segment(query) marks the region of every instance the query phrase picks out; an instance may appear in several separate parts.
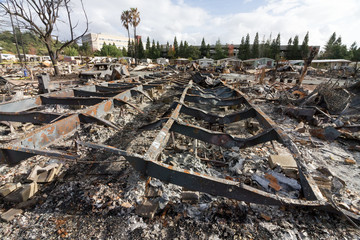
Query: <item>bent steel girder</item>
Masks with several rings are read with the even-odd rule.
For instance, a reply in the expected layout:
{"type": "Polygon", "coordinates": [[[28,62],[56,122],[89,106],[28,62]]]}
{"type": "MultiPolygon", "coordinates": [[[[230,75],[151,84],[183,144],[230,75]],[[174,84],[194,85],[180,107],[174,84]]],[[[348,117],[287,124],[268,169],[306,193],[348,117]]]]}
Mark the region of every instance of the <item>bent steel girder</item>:
{"type": "Polygon", "coordinates": [[[221,196],[242,201],[260,204],[273,205],[309,206],[310,207],[323,207],[328,205],[328,203],[321,201],[309,201],[286,198],[257,189],[239,182],[219,178],[169,165],[156,161],[148,160],[141,156],[136,154],[131,154],[127,152],[108,145],[90,143],[77,141],[78,144],[91,148],[108,151],[125,157],[128,162],[138,171],[144,176],[148,176],[156,178],[165,182],[175,184],[184,187],[189,190],[208,193],[212,195],[221,196]]]}
{"type": "Polygon", "coordinates": [[[213,97],[211,98],[207,98],[196,95],[186,95],[185,100],[187,102],[200,103],[198,104],[217,106],[231,106],[238,105],[242,104],[246,102],[243,97],[226,99],[222,99],[213,97]]]}
{"type": "MultiPolygon", "coordinates": [[[[0,147],[0,151],[2,155],[2,160],[13,164],[37,154],[42,155],[49,154],[43,149],[56,141],[69,135],[79,128],[82,123],[96,123],[112,127],[120,131],[119,127],[112,123],[101,118],[105,114],[112,111],[114,107],[128,102],[127,101],[132,97],[140,93],[151,99],[143,90],[143,85],[138,85],[109,98],[92,98],[70,97],[74,95],[73,91],[66,90],[64,93],[60,92],[52,95],[47,94],[36,98],[34,100],[31,104],[38,106],[42,103],[44,104],[49,103],[53,104],[55,103],[88,105],[92,105],[76,113],[70,113],[65,115],[51,114],[37,114],[26,113],[24,120],[29,120],[29,122],[42,123],[50,123],[46,125],[34,130],[23,138],[12,142],[5,146],[0,147]],[[26,152],[19,150],[20,148],[33,149],[33,153],[26,152]]],[[[19,120],[19,117],[13,117],[24,112],[20,113],[5,113],[0,116],[8,119],[12,117],[12,120],[19,120]]],[[[95,89],[95,85],[90,88],[84,88],[87,89],[95,89]]],[[[10,102],[11,107],[15,105],[10,102]]],[[[129,105],[136,108],[133,104],[129,105]]],[[[28,107],[32,105],[27,105],[28,107]]]]}
{"type": "Polygon", "coordinates": [[[66,117],[66,115],[64,115],[57,113],[51,113],[39,112],[35,111],[37,112],[1,112],[0,115],[0,121],[22,122],[27,122],[37,124],[46,123],[50,123],[54,120],[57,119],[61,120],[59,119],[66,117]]]}
{"type": "Polygon", "coordinates": [[[230,148],[235,147],[244,148],[253,146],[262,143],[274,140],[278,140],[281,144],[282,139],[278,139],[278,135],[274,129],[269,129],[257,135],[253,136],[249,138],[238,138],[226,133],[220,132],[211,131],[204,128],[195,126],[190,124],[181,124],[177,122],[174,122],[170,130],[186,136],[200,140],[209,143],[226,148],[230,148]]]}
{"type": "Polygon", "coordinates": [[[5,147],[0,149],[0,163],[7,163],[10,165],[15,165],[19,163],[24,159],[32,157],[36,155],[40,155],[55,158],[73,160],[75,160],[79,157],[76,155],[72,155],[72,154],[53,151],[47,150],[43,150],[35,149],[20,147],[14,147],[8,146],[10,147],[5,147]]]}
{"type": "MultiPolygon", "coordinates": [[[[254,118],[258,115],[256,115],[256,111],[252,108],[247,109],[242,111],[231,114],[225,115],[226,116],[221,116],[207,112],[201,109],[193,107],[190,107],[185,104],[184,103],[180,111],[182,113],[196,118],[197,119],[203,120],[209,123],[214,124],[227,124],[243,120],[250,118],[254,118]]],[[[172,109],[174,109],[178,103],[174,102],[170,107],[163,115],[162,117],[164,117],[168,116],[172,109]]]]}

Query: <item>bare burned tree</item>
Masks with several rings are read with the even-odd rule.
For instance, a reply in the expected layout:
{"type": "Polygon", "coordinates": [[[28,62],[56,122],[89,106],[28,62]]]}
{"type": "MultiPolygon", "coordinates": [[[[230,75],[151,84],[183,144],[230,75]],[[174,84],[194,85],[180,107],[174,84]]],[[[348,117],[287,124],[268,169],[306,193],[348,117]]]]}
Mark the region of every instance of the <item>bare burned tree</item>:
{"type": "Polygon", "coordinates": [[[9,5],[6,5],[5,2],[0,2],[0,9],[2,9],[8,14],[12,14],[13,16],[17,16],[21,24],[23,24],[26,29],[33,31],[46,46],[54,68],[55,75],[59,75],[59,69],[57,64],[60,51],[78,40],[87,33],[89,24],[87,15],[84,8],[83,1],[79,0],[81,4],[82,10],[85,18],[86,24],[85,30],[80,35],[76,35],[75,31],[77,30],[78,22],[74,24],[72,17],[71,0],[58,0],[54,1],[42,0],[8,0],[9,5]],[[70,33],[70,39],[60,44],[56,44],[52,37],[53,30],[56,28],[57,21],[62,21],[68,25],[70,33]],[[65,19],[60,19],[59,12],[63,10],[66,14],[65,19]]]}
{"type": "Polygon", "coordinates": [[[301,86],[305,76],[307,72],[308,67],[310,66],[313,59],[315,58],[319,51],[319,48],[314,47],[310,47],[310,52],[308,57],[304,59],[304,66],[301,75],[297,84],[297,85],[301,86]]]}

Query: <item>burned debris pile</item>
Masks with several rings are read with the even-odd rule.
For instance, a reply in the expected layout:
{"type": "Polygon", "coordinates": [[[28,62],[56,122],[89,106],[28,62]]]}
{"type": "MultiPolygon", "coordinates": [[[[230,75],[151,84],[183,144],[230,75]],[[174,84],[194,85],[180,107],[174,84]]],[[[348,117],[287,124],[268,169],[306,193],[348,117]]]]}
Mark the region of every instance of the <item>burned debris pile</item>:
{"type": "MultiPolygon", "coordinates": [[[[308,84],[296,85],[282,81],[282,77],[272,80],[273,72],[257,76],[240,73],[221,74],[199,68],[194,64],[184,67],[174,67],[145,64],[133,68],[117,63],[97,63],[91,71],[82,71],[79,78],[66,82],[51,81],[43,73],[32,87],[35,91],[22,98],[14,99],[15,87],[6,78],[0,80],[1,91],[14,100],[0,104],[1,137],[0,196],[2,236],[27,238],[50,237],[78,238],[83,235],[76,229],[80,221],[85,225],[84,233],[103,239],[115,233],[120,238],[170,238],[174,237],[195,238],[309,238],[334,236],[351,238],[357,236],[360,217],[360,183],[356,180],[360,174],[359,167],[359,84],[344,84],[340,81],[324,81],[316,86],[308,84]],[[28,232],[20,230],[31,225],[36,231],[28,232]]],[[[285,66],[276,70],[291,75],[297,69],[285,66]]]]}

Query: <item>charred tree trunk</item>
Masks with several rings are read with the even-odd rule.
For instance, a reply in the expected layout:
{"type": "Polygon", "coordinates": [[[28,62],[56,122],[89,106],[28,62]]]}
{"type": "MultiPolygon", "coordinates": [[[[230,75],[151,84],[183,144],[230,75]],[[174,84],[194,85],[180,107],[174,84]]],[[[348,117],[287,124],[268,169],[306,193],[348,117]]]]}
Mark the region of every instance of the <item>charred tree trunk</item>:
{"type": "Polygon", "coordinates": [[[60,74],[59,68],[57,64],[58,62],[58,58],[57,53],[52,50],[51,41],[53,40],[49,39],[51,40],[47,40],[47,42],[45,44],[47,48],[49,55],[50,58],[54,69],[54,75],[56,75],[56,76],[60,74]]]}
{"type": "Polygon", "coordinates": [[[304,60],[304,65],[301,75],[297,84],[297,85],[301,86],[302,83],[307,72],[308,66],[310,66],[312,61],[315,57],[317,54],[319,50],[318,48],[312,48],[311,46],[310,50],[310,54],[308,58],[304,60]]]}

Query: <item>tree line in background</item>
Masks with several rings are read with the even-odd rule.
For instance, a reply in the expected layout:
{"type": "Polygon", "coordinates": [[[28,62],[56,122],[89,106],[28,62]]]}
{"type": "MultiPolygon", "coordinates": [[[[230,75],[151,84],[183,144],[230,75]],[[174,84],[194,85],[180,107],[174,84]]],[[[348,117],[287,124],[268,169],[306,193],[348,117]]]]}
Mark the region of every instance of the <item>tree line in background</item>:
{"type": "MultiPolygon", "coordinates": [[[[136,48],[131,40],[128,50],[124,48],[120,49],[113,44],[104,44],[102,48],[98,51],[93,52],[87,43],[80,45],[76,43],[71,44],[63,49],[62,54],[69,56],[105,56],[118,57],[127,56],[134,57],[134,48],[138,50],[137,54],[139,59],[146,58],[155,59],[160,57],[171,58],[185,58],[196,59],[204,57],[218,59],[236,55],[231,47],[233,45],[225,45],[225,47],[221,44],[220,39],[217,40],[212,52],[210,44],[206,44],[205,39],[202,39],[200,47],[191,46],[187,41],[178,41],[176,36],[171,45],[168,41],[165,45],[160,45],[159,41],[151,40],[148,36],[144,47],[141,38],[137,41],[136,48]]],[[[309,33],[306,34],[300,45],[298,35],[288,40],[287,49],[285,56],[281,56],[280,41],[280,33],[274,38],[270,37],[267,39],[263,38],[261,43],[257,32],[251,44],[249,34],[241,38],[237,57],[243,60],[248,59],[262,57],[267,57],[275,59],[280,59],[297,60],[302,59],[308,55],[309,47],[309,33]]],[[[323,51],[319,54],[318,59],[347,59],[353,61],[360,61],[360,50],[355,41],[349,48],[342,42],[342,38],[333,33],[325,45],[323,51]]],[[[35,34],[29,31],[21,32],[17,27],[16,34],[18,35],[17,40],[20,47],[24,47],[26,53],[31,54],[46,55],[48,51],[44,45],[40,42],[35,34]]],[[[9,31],[4,31],[0,33],[0,45],[6,51],[16,53],[14,35],[9,31]]],[[[53,45],[61,44],[54,41],[53,45]]]]}

